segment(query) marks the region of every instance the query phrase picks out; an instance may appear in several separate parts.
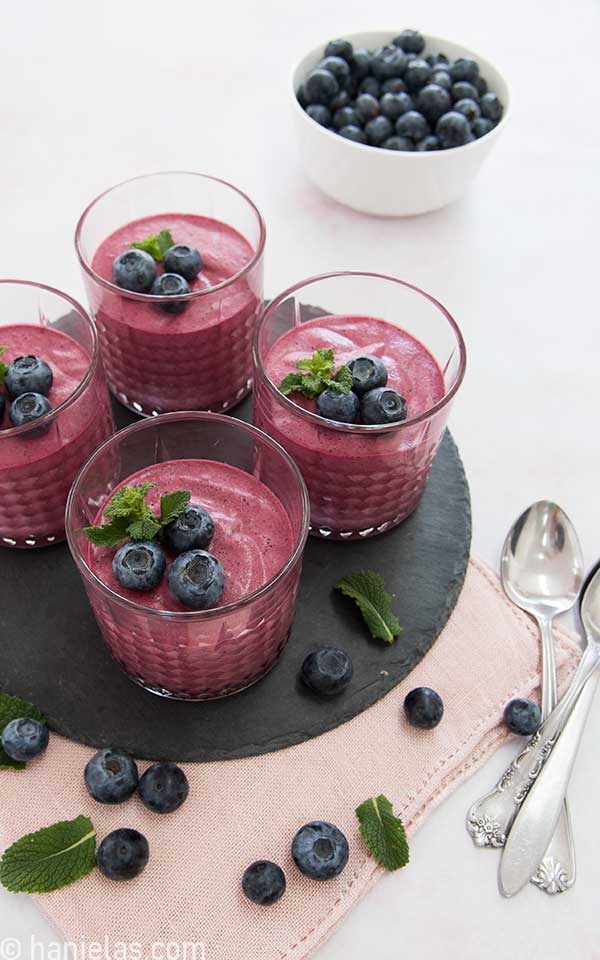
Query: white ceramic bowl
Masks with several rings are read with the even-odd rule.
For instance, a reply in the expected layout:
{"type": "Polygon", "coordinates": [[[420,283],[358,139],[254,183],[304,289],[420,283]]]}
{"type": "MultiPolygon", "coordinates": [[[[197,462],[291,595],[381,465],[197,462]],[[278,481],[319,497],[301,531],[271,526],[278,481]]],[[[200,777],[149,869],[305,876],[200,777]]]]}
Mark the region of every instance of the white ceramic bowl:
{"type": "MultiPolygon", "coordinates": [[[[481,138],[461,147],[429,152],[401,152],[354,143],[321,126],[309,117],[298,103],[296,93],[307,74],[323,58],[326,40],[305,56],[292,71],[290,82],[290,98],[299,146],[307,174],[316,186],[339,202],[362,212],[383,216],[394,217],[420,214],[443,207],[461,197],[472,181],[506,124],[510,106],[509,87],[499,71],[478,53],[439,37],[425,35],[426,43],[425,53],[443,53],[451,60],[461,57],[471,58],[477,61],[490,89],[498,95],[504,106],[503,118],[493,130],[481,138]]],[[[342,35],[357,48],[372,49],[390,42],[400,31],[367,32],[342,35]]]]}

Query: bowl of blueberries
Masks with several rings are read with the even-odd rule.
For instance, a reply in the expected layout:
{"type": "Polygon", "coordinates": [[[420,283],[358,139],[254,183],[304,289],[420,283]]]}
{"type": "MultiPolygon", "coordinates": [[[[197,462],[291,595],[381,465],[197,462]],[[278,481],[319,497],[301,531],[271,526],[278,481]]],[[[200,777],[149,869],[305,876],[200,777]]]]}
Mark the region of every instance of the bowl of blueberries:
{"type": "Polygon", "coordinates": [[[444,39],[407,29],[400,32],[378,31],[349,34],[320,45],[304,56],[291,73],[292,107],[301,154],[308,176],[317,187],[337,201],[362,212],[389,217],[417,215],[443,207],[463,196],[506,123],[509,107],[509,91],[505,79],[491,63],[474,52],[444,39]]]}

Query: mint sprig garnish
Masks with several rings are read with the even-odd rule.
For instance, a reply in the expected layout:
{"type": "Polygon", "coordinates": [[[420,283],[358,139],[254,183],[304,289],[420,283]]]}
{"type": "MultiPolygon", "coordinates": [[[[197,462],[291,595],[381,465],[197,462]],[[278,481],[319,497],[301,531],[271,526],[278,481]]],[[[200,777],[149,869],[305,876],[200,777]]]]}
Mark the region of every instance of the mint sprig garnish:
{"type": "MultiPolygon", "coordinates": [[[[5,375],[8,369],[8,367],[6,363],[0,359],[0,382],[0,386],[3,384],[5,375]]],[[[0,358],[5,352],[7,348],[4,346],[0,346],[0,358]]]]}
{"type": "Polygon", "coordinates": [[[390,871],[394,871],[403,867],[409,862],[409,847],[404,826],[401,819],[394,815],[391,802],[383,795],[379,795],[364,802],[355,810],[360,824],[360,833],[369,851],[381,866],[390,871]]]}
{"type": "Polygon", "coordinates": [[[402,631],[399,621],[391,609],[392,598],[385,588],[385,582],[382,576],[374,572],[366,570],[360,570],[345,576],[335,585],[335,589],[354,600],[358,607],[373,639],[381,639],[390,645],[402,631]]]}
{"type": "Polygon", "coordinates": [[[352,373],[346,365],[342,365],[334,376],[333,372],[335,363],[334,352],[332,348],[321,348],[314,352],[311,358],[305,358],[297,361],[296,366],[297,370],[306,372],[294,372],[286,375],[281,381],[278,387],[279,391],[285,396],[298,391],[310,399],[314,399],[327,389],[332,389],[342,394],[348,394],[352,387],[352,373]]]}
{"type": "Polygon", "coordinates": [[[170,247],[174,245],[174,241],[170,230],[166,229],[160,231],[155,235],[150,235],[143,240],[138,242],[134,242],[130,244],[131,248],[142,250],[150,254],[156,261],[162,261],[164,254],[170,247]]]}
{"type": "Polygon", "coordinates": [[[112,547],[127,541],[144,541],[156,539],[162,539],[164,526],[176,519],[185,510],[191,499],[190,491],[181,490],[161,495],[159,517],[154,513],[146,501],[147,494],[156,484],[144,482],[137,486],[125,486],[114,495],[105,509],[104,514],[109,522],[85,528],[85,534],[88,540],[98,546],[112,547]]]}
{"type": "Polygon", "coordinates": [[[96,865],[96,832],[90,819],[79,815],[75,820],[59,822],[23,837],[5,851],[0,862],[0,882],[9,892],[34,894],[48,893],[73,883],[89,874],[96,865]]]}
{"type": "MultiPolygon", "coordinates": [[[[31,703],[14,696],[7,694],[0,694],[0,733],[13,720],[26,717],[34,719],[45,724],[46,720],[42,713],[31,703]]],[[[0,769],[24,770],[27,765],[23,762],[15,761],[7,755],[0,745],[0,769]]]]}

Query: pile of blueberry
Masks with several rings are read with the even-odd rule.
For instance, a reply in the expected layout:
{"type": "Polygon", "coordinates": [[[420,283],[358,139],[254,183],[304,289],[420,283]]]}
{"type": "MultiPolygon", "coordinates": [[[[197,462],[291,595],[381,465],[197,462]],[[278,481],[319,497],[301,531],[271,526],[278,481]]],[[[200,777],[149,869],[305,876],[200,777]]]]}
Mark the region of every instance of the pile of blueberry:
{"type": "Polygon", "coordinates": [[[431,151],[462,146],[489,133],[502,118],[503,106],[496,94],[489,91],[485,78],[480,75],[478,63],[472,59],[460,58],[452,62],[442,53],[424,55],[425,39],[417,30],[404,30],[388,45],[375,50],[355,49],[347,40],[337,39],[327,44],[322,61],[306,77],[297,93],[299,102],[309,116],[319,124],[354,142],[399,151],[431,151]]]}
{"type": "MultiPolygon", "coordinates": [[[[197,277],[202,268],[202,259],[198,250],[185,244],[174,244],[163,255],[164,273],[158,274],[156,262],[150,254],[140,249],[128,249],[116,257],[112,266],[112,274],[114,283],[123,289],[133,292],[177,298],[190,293],[189,283],[197,277]]],[[[163,311],[170,314],[179,314],[186,308],[186,301],[173,299],[172,303],[166,300],[156,305],[163,311]]]]}
{"type": "MultiPolygon", "coordinates": [[[[14,428],[33,422],[51,412],[52,406],[47,396],[51,388],[53,380],[53,373],[49,365],[43,360],[32,355],[16,358],[7,368],[3,383],[9,399],[8,414],[10,423],[14,428]]],[[[0,394],[0,422],[3,416],[7,399],[4,394],[0,394]]]]}
{"type": "MultiPolygon", "coordinates": [[[[176,556],[168,570],[168,584],[171,594],[184,605],[197,610],[203,610],[215,606],[222,597],[225,587],[226,576],[220,561],[212,554],[207,551],[215,532],[215,525],[211,516],[201,505],[189,504],[179,517],[164,527],[164,544],[176,556]]],[[[112,563],[112,571],[119,583],[127,589],[145,592],[152,590],[161,582],[167,567],[167,558],[163,549],[155,540],[127,542],[116,551],[112,563]]]]}
{"type": "Polygon", "coordinates": [[[348,364],[352,377],[352,387],[349,393],[343,394],[331,388],[325,390],[316,398],[316,410],[319,415],[327,419],[344,423],[360,423],[368,425],[393,423],[405,420],[407,415],[406,399],[395,391],[386,387],[388,376],[385,366],[379,357],[366,355],[354,359],[348,364]]]}

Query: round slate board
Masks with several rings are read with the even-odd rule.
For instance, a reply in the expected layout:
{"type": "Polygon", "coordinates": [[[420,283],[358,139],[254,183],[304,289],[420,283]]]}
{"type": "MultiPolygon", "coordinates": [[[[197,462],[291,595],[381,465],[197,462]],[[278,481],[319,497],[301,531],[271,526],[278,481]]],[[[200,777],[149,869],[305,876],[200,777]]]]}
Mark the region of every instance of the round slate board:
{"type": "MultiPolygon", "coordinates": [[[[308,538],[297,613],[289,643],[270,674],[248,690],[223,700],[195,703],[163,700],[132,683],[110,656],[102,640],[66,544],[33,551],[0,549],[0,579],[3,599],[0,608],[0,690],[33,701],[47,716],[52,729],[94,747],[120,746],[139,758],[184,761],[220,760],[269,752],[306,740],[343,723],[376,702],[405,677],[432,645],[456,604],[465,576],[471,537],[470,499],[464,471],[451,434],[445,433],[423,497],[415,513],[396,529],[370,540],[342,543],[308,538]],[[371,639],[354,603],[331,589],[343,574],[365,567],[383,573],[404,631],[392,647],[371,639]],[[317,646],[342,645],[354,659],[354,680],[340,697],[323,700],[311,694],[297,679],[304,656],[317,646]]],[[[115,414],[119,427],[138,418],[116,405],[115,414]]],[[[242,419],[251,420],[251,404],[249,398],[233,412],[242,419]]]]}

